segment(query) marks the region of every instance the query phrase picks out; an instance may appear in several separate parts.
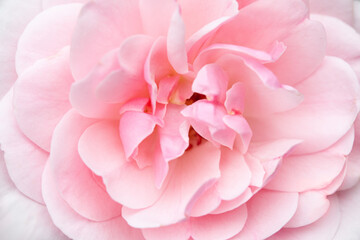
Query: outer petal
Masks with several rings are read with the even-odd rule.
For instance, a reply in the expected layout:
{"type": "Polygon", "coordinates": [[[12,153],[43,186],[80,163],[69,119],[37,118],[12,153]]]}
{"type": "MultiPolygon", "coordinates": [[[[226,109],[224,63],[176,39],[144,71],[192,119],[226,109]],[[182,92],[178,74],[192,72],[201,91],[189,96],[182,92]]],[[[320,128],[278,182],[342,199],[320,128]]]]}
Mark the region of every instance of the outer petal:
{"type": "Polygon", "coordinates": [[[100,82],[109,74],[119,69],[118,58],[117,60],[116,51],[111,51],[104,56],[99,64],[94,68],[90,74],[83,79],[74,83],[71,88],[70,95],[70,101],[72,105],[78,112],[84,116],[94,118],[119,118],[119,112],[120,104],[112,104],[102,101],[96,94],[96,89],[100,82]]]}
{"type": "Polygon", "coordinates": [[[231,200],[237,197],[244,192],[250,183],[251,177],[251,173],[243,157],[240,152],[234,151],[224,148],[222,148],[222,151],[220,165],[221,177],[218,182],[216,187],[220,195],[223,200],[231,200]]]}
{"type": "Polygon", "coordinates": [[[96,174],[102,177],[107,191],[112,198],[118,202],[128,207],[135,208],[143,208],[151,205],[158,199],[161,194],[163,189],[160,190],[155,187],[155,176],[154,169],[150,167],[139,169],[134,162],[129,163],[126,159],[119,134],[117,122],[102,121],[94,124],[85,130],[79,141],[79,153],[82,159],[85,163],[96,174]]]}
{"type": "Polygon", "coordinates": [[[327,212],[330,205],[329,201],[324,194],[314,191],[308,191],[310,192],[299,193],[299,200],[298,207],[293,217],[285,226],[289,228],[295,228],[304,226],[312,223],[317,220],[321,217],[327,212]]]}
{"type": "Polygon", "coordinates": [[[236,14],[238,6],[235,0],[215,0],[211,1],[203,0],[194,1],[188,0],[179,0],[178,2],[181,8],[181,12],[186,26],[187,26],[186,31],[186,38],[187,38],[204,26],[209,23],[218,19],[225,16],[232,16],[236,14]]]}
{"type": "Polygon", "coordinates": [[[213,215],[210,214],[202,217],[196,218],[191,218],[191,234],[194,239],[201,240],[226,240],[232,237],[241,231],[245,224],[247,217],[247,211],[246,204],[236,209],[225,213],[213,215]]]}
{"type": "Polygon", "coordinates": [[[182,222],[168,226],[156,228],[146,229],[142,229],[143,234],[146,239],[149,240],[182,240],[189,239],[190,235],[190,222],[187,220],[182,221],[182,222]]]}
{"type": "Polygon", "coordinates": [[[335,235],[341,220],[341,215],[339,207],[339,203],[336,196],[329,197],[330,201],[330,207],[326,214],[316,222],[304,227],[298,228],[283,228],[280,232],[269,238],[269,240],[275,240],[279,239],[286,240],[310,240],[314,239],[325,240],[332,239],[335,235]]]}
{"type": "Polygon", "coordinates": [[[6,167],[3,158],[3,152],[0,152],[0,180],[1,184],[0,191],[0,199],[1,203],[0,212],[0,238],[3,239],[13,240],[22,239],[34,239],[45,240],[49,239],[60,240],[68,240],[68,238],[58,229],[53,224],[46,207],[31,200],[20,193],[13,184],[8,175],[6,167]]]}
{"type": "Polygon", "coordinates": [[[287,36],[281,40],[287,48],[283,55],[275,62],[267,65],[274,73],[282,84],[293,85],[309,77],[321,64],[326,52],[326,47],[327,43],[325,30],[321,23],[307,19],[299,25],[295,26],[287,36]],[[299,62],[300,58],[302,62],[299,62]]]}
{"type": "Polygon", "coordinates": [[[334,240],[351,239],[358,239],[360,236],[360,230],[358,227],[360,223],[360,203],[359,199],[360,195],[360,184],[358,184],[354,187],[346,191],[342,191],[337,194],[339,201],[339,205],[341,214],[341,218],[340,225],[335,236],[334,240]]]}
{"type": "Polygon", "coordinates": [[[121,211],[121,205],[113,201],[102,187],[101,179],[95,176],[86,166],[82,161],[78,153],[78,142],[80,137],[86,128],[90,126],[95,121],[92,119],[86,119],[73,110],[70,110],[64,117],[57,126],[54,132],[51,148],[51,152],[49,160],[53,176],[59,192],[64,200],[77,212],[86,218],[97,221],[103,221],[120,215],[121,211]]]}
{"type": "Polygon", "coordinates": [[[159,200],[155,204],[148,208],[141,210],[135,210],[124,207],[122,212],[124,217],[130,225],[139,228],[145,228],[158,227],[173,224],[185,219],[186,218],[186,214],[191,212],[191,207],[206,189],[213,184],[216,179],[220,177],[219,165],[220,155],[220,151],[210,143],[205,143],[194,148],[187,152],[175,162],[176,166],[173,175],[166,190],[159,200]],[[178,189],[182,189],[181,193],[178,189]]]}
{"type": "Polygon", "coordinates": [[[310,8],[311,13],[318,13],[320,14],[332,16],[340,19],[344,21],[349,24],[353,24],[353,8],[354,0],[344,0],[340,1],[334,0],[309,0],[310,8]]]}
{"type": "Polygon", "coordinates": [[[12,90],[2,99],[0,107],[0,119],[1,123],[0,128],[0,138],[1,148],[5,153],[5,161],[8,173],[11,179],[15,184],[15,185],[23,194],[40,203],[43,203],[43,200],[41,190],[41,178],[44,166],[48,157],[48,153],[44,151],[33,143],[21,133],[17,126],[15,118],[12,111],[12,90]]]}
{"type": "Polygon", "coordinates": [[[53,7],[59,5],[73,3],[86,3],[90,1],[91,0],[42,0],[42,5],[44,10],[45,9],[53,7]]]}
{"type": "Polygon", "coordinates": [[[265,188],[283,191],[293,191],[300,192],[315,189],[320,189],[325,187],[332,183],[332,182],[342,171],[346,161],[346,157],[350,152],[353,142],[353,133],[352,131],[331,147],[329,149],[316,153],[304,155],[290,156],[285,158],[282,163],[273,179],[269,183],[265,188]],[[326,164],[327,168],[323,168],[326,164]]]}
{"type": "Polygon", "coordinates": [[[33,19],[27,26],[24,32],[21,36],[19,40],[16,55],[16,69],[19,76],[29,67],[35,63],[39,59],[55,55],[64,47],[70,44],[73,31],[79,13],[82,6],[82,4],[67,4],[65,5],[61,5],[44,11],[33,19]]]}
{"type": "Polygon", "coordinates": [[[310,16],[313,19],[321,22],[325,28],[327,37],[327,55],[335,56],[346,60],[351,64],[351,60],[359,61],[360,55],[360,47],[358,43],[360,41],[360,37],[359,33],[355,31],[355,29],[336,18],[328,16],[320,15],[316,15],[314,14],[310,16]]]}
{"type": "Polygon", "coordinates": [[[24,30],[29,21],[41,11],[41,0],[30,0],[25,2],[22,0],[5,0],[0,2],[0,41],[2,46],[0,49],[0,71],[1,75],[0,80],[0,97],[4,96],[5,94],[10,88],[17,78],[17,74],[15,68],[15,56],[17,47],[17,43],[20,36],[24,30]]]}
{"type": "Polygon", "coordinates": [[[296,193],[275,192],[263,190],[259,192],[247,203],[248,209],[248,218],[245,225],[244,229],[237,235],[233,239],[239,240],[246,239],[264,239],[272,235],[283,227],[291,218],[294,214],[296,210],[298,201],[298,194],[296,193]]]}
{"type": "Polygon", "coordinates": [[[20,128],[25,135],[44,150],[49,151],[52,136],[54,129],[62,117],[71,107],[68,97],[73,79],[69,66],[69,48],[64,48],[55,58],[40,60],[20,76],[14,87],[14,97],[13,101],[14,107],[14,113],[20,128]]]}
{"type": "Polygon", "coordinates": [[[296,108],[290,111],[271,115],[267,118],[263,118],[253,121],[253,119],[247,119],[253,131],[253,138],[255,141],[269,139],[289,138],[302,139],[305,141],[294,149],[297,153],[307,153],[321,150],[330,146],[340,139],[352,126],[359,110],[359,102],[360,90],[357,78],[349,65],[340,59],[331,57],[326,57],[322,65],[315,74],[299,84],[295,87],[304,95],[304,101],[296,108]]]}
{"type": "Polygon", "coordinates": [[[123,239],[145,240],[139,230],[129,227],[121,217],[117,217],[107,221],[103,221],[99,222],[87,220],[73,211],[65,201],[57,190],[57,186],[50,164],[47,164],[44,171],[43,180],[43,188],[44,198],[51,217],[57,227],[69,237],[73,239],[82,240],[96,240],[101,239],[106,240],[123,239]]]}
{"type": "Polygon", "coordinates": [[[76,80],[83,79],[98,62],[104,54],[113,49],[118,48],[123,40],[128,36],[141,33],[141,21],[138,6],[138,0],[132,1],[113,0],[105,1],[98,0],[94,1],[90,1],[82,10],[79,16],[72,40],[70,61],[72,71],[76,80]]]}
{"type": "Polygon", "coordinates": [[[248,47],[260,50],[269,50],[275,41],[285,37],[289,30],[293,29],[298,24],[306,18],[307,14],[307,9],[304,3],[300,0],[280,0],[275,2],[266,0],[259,0],[241,9],[237,15],[226,22],[216,31],[214,39],[210,42],[217,43],[229,43],[248,47]],[[257,16],[263,16],[260,18],[257,16]]]}

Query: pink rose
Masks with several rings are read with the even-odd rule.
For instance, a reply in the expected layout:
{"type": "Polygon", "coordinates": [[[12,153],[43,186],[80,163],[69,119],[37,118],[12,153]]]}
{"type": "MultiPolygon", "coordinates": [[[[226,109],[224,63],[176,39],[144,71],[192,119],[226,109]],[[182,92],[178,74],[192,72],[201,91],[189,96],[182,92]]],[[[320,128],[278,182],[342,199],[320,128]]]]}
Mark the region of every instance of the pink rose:
{"type": "Polygon", "coordinates": [[[0,5],[1,72],[0,141],[2,151],[0,192],[1,206],[0,239],[149,240],[277,240],[314,239],[356,240],[360,238],[360,158],[359,154],[360,64],[360,36],[353,27],[359,29],[359,16],[352,12],[360,7],[351,0],[120,0],[30,0],[4,0],[0,5]]]}

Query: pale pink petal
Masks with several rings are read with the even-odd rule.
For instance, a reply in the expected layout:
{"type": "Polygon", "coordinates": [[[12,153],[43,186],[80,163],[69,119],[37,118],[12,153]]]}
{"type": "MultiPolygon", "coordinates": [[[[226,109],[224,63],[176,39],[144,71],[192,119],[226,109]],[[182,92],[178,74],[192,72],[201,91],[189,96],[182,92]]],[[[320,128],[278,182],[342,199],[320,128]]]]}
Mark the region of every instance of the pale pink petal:
{"type": "Polygon", "coordinates": [[[121,206],[112,200],[103,188],[100,178],[95,175],[82,161],[78,153],[78,142],[85,129],[94,123],[94,120],[85,118],[80,115],[74,110],[70,110],[62,119],[55,129],[52,141],[51,150],[49,161],[52,173],[58,190],[62,197],[69,205],[75,211],[84,217],[92,220],[103,221],[121,215],[121,206]]]}
{"type": "Polygon", "coordinates": [[[118,129],[117,122],[104,121],[96,123],[85,130],[79,141],[79,153],[82,159],[89,168],[96,174],[102,177],[108,193],[114,200],[128,207],[135,208],[142,208],[147,207],[155,202],[161,194],[163,189],[160,190],[155,187],[155,176],[154,169],[150,168],[139,169],[134,162],[128,163],[126,159],[120,138],[118,129]]]}
{"type": "Polygon", "coordinates": [[[248,217],[246,205],[244,205],[236,209],[225,213],[212,215],[210,214],[202,217],[196,218],[191,218],[190,222],[191,224],[191,234],[194,239],[203,240],[226,240],[232,237],[241,231],[245,224],[247,217],[248,217]]]}
{"type": "Polygon", "coordinates": [[[253,157],[251,154],[246,154],[248,155],[245,155],[246,164],[247,164],[251,172],[251,178],[250,185],[253,186],[258,187],[262,187],[264,183],[264,180],[266,172],[265,171],[261,162],[258,158],[253,157]]]}
{"type": "Polygon", "coordinates": [[[295,146],[302,142],[301,140],[293,139],[279,139],[277,140],[265,142],[252,142],[249,148],[248,153],[252,156],[258,159],[263,162],[288,155],[295,146]]]}
{"type": "Polygon", "coordinates": [[[156,121],[155,121],[153,116],[149,114],[141,112],[129,112],[131,111],[123,113],[119,125],[120,137],[122,141],[126,157],[127,159],[133,154],[135,150],[141,142],[153,132],[156,125],[156,121]]]}
{"type": "Polygon", "coordinates": [[[243,116],[239,115],[225,115],[223,118],[224,123],[230,128],[240,135],[238,135],[239,139],[240,137],[241,145],[237,147],[239,148],[241,152],[245,153],[247,150],[249,146],[252,136],[252,132],[250,127],[246,120],[243,116]]]}
{"type": "MultiPolygon", "coordinates": [[[[298,228],[284,228],[276,234],[268,239],[271,240],[279,240],[277,239],[286,240],[314,240],[312,239],[326,240],[333,239],[339,226],[341,219],[341,215],[339,207],[339,203],[337,197],[338,196],[329,196],[330,203],[330,207],[326,214],[321,218],[317,221],[307,226],[302,227],[298,228]]],[[[342,239],[347,239],[346,237],[342,239]]]]}
{"type": "Polygon", "coordinates": [[[42,11],[41,4],[41,0],[29,0],[25,2],[22,0],[1,0],[0,15],[0,40],[1,44],[0,53],[0,71],[1,75],[0,86],[0,97],[3,97],[5,94],[11,87],[17,78],[18,77],[15,68],[15,58],[17,47],[17,43],[20,36],[24,30],[26,26],[36,15],[42,11]]]}
{"type": "Polygon", "coordinates": [[[96,89],[100,82],[109,74],[114,71],[119,69],[118,61],[115,50],[108,53],[102,58],[100,63],[94,68],[90,74],[83,79],[75,82],[72,85],[69,98],[72,105],[80,114],[86,117],[95,118],[119,118],[119,112],[120,104],[115,104],[107,103],[103,101],[96,96],[96,89]]]}
{"type": "Polygon", "coordinates": [[[230,89],[226,91],[226,99],[224,103],[224,105],[226,108],[228,112],[239,113],[243,113],[244,109],[245,101],[244,103],[245,92],[245,88],[243,83],[242,82],[238,82],[234,84],[233,84],[231,88],[230,89]]]}
{"type": "Polygon", "coordinates": [[[58,5],[74,3],[82,3],[84,4],[90,1],[91,0],[42,0],[42,5],[44,10],[45,9],[50,8],[58,5]]]}
{"type": "Polygon", "coordinates": [[[248,217],[245,226],[241,232],[233,238],[237,240],[254,239],[264,239],[272,235],[281,229],[291,218],[294,214],[296,210],[298,202],[298,194],[294,193],[278,192],[262,190],[255,195],[247,204],[248,210],[248,217]]]}
{"type": "Polygon", "coordinates": [[[148,240],[185,240],[189,239],[190,235],[190,225],[188,220],[184,220],[184,221],[168,226],[156,228],[142,229],[143,236],[148,240]]]}
{"type": "Polygon", "coordinates": [[[353,239],[358,239],[360,236],[360,230],[358,227],[360,223],[360,206],[359,202],[360,192],[360,184],[358,184],[354,187],[346,191],[342,191],[337,194],[339,201],[339,205],[341,214],[341,218],[340,225],[335,236],[334,240],[353,239]]]}
{"type": "Polygon", "coordinates": [[[193,217],[200,217],[208,214],[213,212],[214,210],[218,208],[222,201],[220,197],[219,193],[217,189],[217,184],[210,186],[209,187],[192,206],[190,216],[193,217]]]}
{"type": "Polygon", "coordinates": [[[328,55],[335,56],[343,59],[347,61],[356,60],[357,62],[360,55],[360,47],[357,43],[360,41],[360,37],[359,33],[355,31],[355,29],[336,18],[322,15],[311,15],[311,18],[322,23],[325,28],[327,37],[327,46],[326,50],[328,55]]]}
{"type": "Polygon", "coordinates": [[[217,208],[213,211],[212,210],[212,214],[218,214],[227,212],[237,208],[248,201],[253,195],[252,190],[251,192],[250,188],[247,188],[240,196],[232,200],[226,201],[227,200],[223,200],[217,208]]]}
{"type": "Polygon", "coordinates": [[[341,187],[342,190],[351,188],[352,187],[359,182],[360,178],[360,116],[358,116],[355,122],[355,139],[352,151],[349,155],[347,160],[347,164],[346,175],[341,187]]]}
{"type": "Polygon", "coordinates": [[[133,35],[126,39],[122,42],[118,52],[118,56],[119,64],[121,68],[132,74],[137,75],[143,76],[144,65],[147,57],[154,41],[152,37],[144,35],[133,35]],[[136,52],[136,54],[133,53],[136,52]]]}
{"type": "Polygon", "coordinates": [[[48,57],[51,57],[55,55],[64,47],[70,44],[72,35],[78,15],[83,4],[67,4],[65,5],[60,5],[44,11],[33,19],[26,27],[18,42],[18,45],[16,55],[16,69],[19,76],[29,67],[34,64],[37,60],[48,57]]]}
{"type": "Polygon", "coordinates": [[[157,102],[165,104],[167,104],[170,99],[173,96],[171,96],[175,89],[180,77],[179,76],[175,76],[173,77],[169,77],[162,79],[159,83],[159,89],[157,98],[157,102]]]}
{"type": "Polygon", "coordinates": [[[360,91],[358,81],[350,66],[342,60],[334,57],[326,57],[321,67],[311,77],[295,86],[304,96],[304,101],[296,108],[287,112],[270,115],[271,117],[255,119],[247,119],[252,128],[254,141],[277,139],[285,137],[305,140],[293,150],[298,153],[305,153],[317,151],[324,149],[332,145],[344,135],[352,126],[358,112],[360,91]]]}
{"type": "Polygon", "coordinates": [[[284,158],[282,163],[274,177],[265,188],[283,191],[293,191],[300,192],[315,189],[320,189],[328,186],[342,171],[346,160],[346,156],[352,148],[353,135],[351,133],[343,138],[337,143],[328,149],[317,153],[303,155],[291,156],[284,158]]]}
{"type": "Polygon", "coordinates": [[[19,192],[8,175],[8,171],[4,163],[2,150],[0,153],[0,180],[1,184],[0,189],[0,199],[1,203],[0,218],[0,235],[1,239],[44,239],[69,240],[52,222],[46,207],[28,198],[19,192]]]}
{"type": "Polygon", "coordinates": [[[96,94],[99,99],[105,102],[110,103],[124,103],[132,99],[140,97],[140,98],[144,97],[148,97],[148,93],[146,83],[143,77],[137,76],[130,73],[125,70],[121,69],[112,72],[102,81],[99,84],[96,89],[96,94]]]}
{"type": "Polygon", "coordinates": [[[243,113],[247,116],[263,116],[271,113],[282,112],[295,108],[302,102],[303,96],[295,89],[286,85],[275,87],[270,87],[264,83],[264,79],[261,79],[259,75],[251,69],[248,68],[239,57],[229,55],[223,57],[217,62],[225,71],[228,75],[230,80],[237,84],[237,80],[241,80],[245,93],[242,97],[244,98],[244,108],[243,113]]]}
{"type": "Polygon", "coordinates": [[[52,136],[54,129],[62,117],[71,107],[68,97],[73,79],[69,66],[69,49],[65,47],[57,56],[50,59],[46,59],[40,60],[30,67],[19,77],[14,87],[14,96],[13,101],[14,109],[14,113],[19,126],[23,133],[25,135],[36,144],[45,150],[50,152],[50,145],[52,136]]]}
{"type": "Polygon", "coordinates": [[[18,127],[13,113],[12,104],[12,89],[3,98],[0,105],[0,119],[1,123],[0,128],[1,133],[0,138],[1,149],[5,152],[4,154],[5,162],[9,176],[14,183],[18,190],[31,199],[40,203],[43,203],[43,199],[41,191],[41,180],[42,172],[49,154],[44,151],[22,134],[18,127]]]}
{"type": "Polygon", "coordinates": [[[357,1],[355,1],[354,4],[354,27],[357,31],[358,32],[360,33],[360,3],[357,1]]]}
{"type": "MultiPolygon", "coordinates": [[[[50,165],[48,163],[44,170],[43,179],[43,191],[45,202],[51,217],[55,225],[70,238],[80,240],[96,240],[100,239],[107,240],[112,240],[115,238],[120,239],[145,240],[139,230],[130,227],[121,216],[105,221],[91,221],[77,214],[63,199],[61,195],[57,190],[57,186],[55,177],[50,165]]],[[[89,200],[85,200],[81,203],[85,203],[89,200]]],[[[97,206],[101,208],[101,204],[97,206]]]]}
{"type": "Polygon", "coordinates": [[[176,164],[174,172],[166,190],[159,200],[155,204],[148,208],[141,210],[135,210],[124,207],[122,212],[123,216],[131,226],[139,228],[159,227],[176,223],[186,218],[186,212],[191,212],[191,206],[201,195],[207,187],[207,185],[212,185],[220,176],[219,165],[220,155],[220,151],[210,143],[204,143],[194,148],[187,152],[177,160],[170,163],[171,164],[176,164]],[[182,189],[181,193],[178,189],[182,189]]]}
{"type": "Polygon", "coordinates": [[[240,9],[239,13],[221,26],[215,35],[211,42],[216,43],[229,43],[265,51],[270,50],[271,47],[276,40],[280,40],[295,26],[307,17],[307,9],[302,0],[282,0],[276,1],[258,0],[244,8],[240,9]]]}
{"type": "Polygon", "coordinates": [[[144,74],[145,80],[148,84],[149,92],[150,92],[151,104],[154,112],[155,111],[156,105],[157,96],[158,92],[157,85],[155,81],[157,79],[162,79],[166,76],[168,76],[172,69],[168,59],[166,48],[166,37],[158,37],[155,41],[151,48],[146,60],[144,68],[144,74]]]}
{"type": "Polygon", "coordinates": [[[311,13],[319,13],[319,14],[332,16],[342,20],[349,24],[353,24],[353,8],[354,0],[340,0],[342,1],[334,0],[309,0],[310,10],[311,13]]]}
{"type": "Polygon", "coordinates": [[[182,114],[180,113],[183,108],[184,107],[173,104],[168,104],[167,106],[166,113],[164,119],[164,126],[158,129],[159,133],[159,137],[161,148],[162,154],[165,160],[168,161],[174,159],[183,155],[189,144],[189,138],[188,134],[190,126],[182,114]]]}
{"type": "Polygon", "coordinates": [[[155,183],[155,171],[153,167],[146,167],[140,170],[134,161],[129,163],[125,163],[121,168],[115,169],[110,173],[106,174],[103,179],[104,179],[104,183],[109,194],[114,200],[122,204],[123,206],[134,209],[139,209],[148,207],[155,203],[160,197],[164,190],[167,185],[166,181],[159,190],[155,183]]]}
{"type": "Polygon", "coordinates": [[[231,200],[239,196],[246,190],[250,183],[251,177],[251,173],[241,153],[236,151],[232,151],[223,147],[221,151],[220,169],[221,173],[221,177],[218,182],[216,186],[220,196],[224,200],[231,200]]]}
{"type": "Polygon", "coordinates": [[[289,34],[281,40],[286,45],[286,50],[282,56],[275,62],[267,65],[274,73],[282,84],[293,85],[305,79],[319,67],[326,53],[326,36],[323,25],[315,21],[305,20],[305,21],[293,28],[289,34]],[[300,58],[302,62],[298,62],[300,58]]]}
{"type": "Polygon", "coordinates": [[[142,29],[140,17],[140,13],[138,7],[138,0],[133,1],[111,0],[108,1],[96,0],[95,1],[91,1],[84,6],[79,16],[72,40],[70,61],[73,74],[76,80],[80,80],[90,73],[104,54],[113,49],[118,48],[123,40],[127,37],[134,34],[141,33],[142,29]]]}
{"type": "Polygon", "coordinates": [[[203,0],[196,1],[186,0],[179,0],[178,2],[181,8],[181,12],[186,26],[187,26],[186,33],[186,38],[190,37],[194,33],[207,24],[216,20],[222,17],[236,15],[238,7],[236,0],[215,0],[211,1],[203,0]]]}
{"type": "Polygon", "coordinates": [[[185,39],[185,24],[182,18],[179,8],[176,8],[172,16],[167,36],[167,52],[169,61],[173,67],[176,72],[180,74],[184,74],[188,72],[187,54],[186,50],[185,39]]]}
{"type": "Polygon", "coordinates": [[[172,15],[177,7],[177,2],[172,0],[170,1],[155,0],[151,1],[144,0],[140,0],[139,5],[142,23],[144,29],[144,33],[155,37],[162,36],[166,36],[170,25],[172,15]]]}
{"type": "Polygon", "coordinates": [[[96,175],[101,176],[105,176],[115,170],[119,169],[127,162],[125,157],[124,152],[120,138],[118,128],[118,121],[102,121],[94,124],[87,128],[81,136],[79,140],[78,147],[79,154],[81,158],[84,162],[96,175]]]}
{"type": "Polygon", "coordinates": [[[284,227],[289,228],[296,228],[304,226],[310,224],[314,222],[320,218],[327,212],[330,205],[329,201],[324,194],[316,191],[311,191],[307,192],[299,193],[299,198],[298,207],[293,217],[284,227]]]}
{"type": "Polygon", "coordinates": [[[201,68],[196,77],[193,83],[192,88],[193,92],[202,93],[200,94],[206,95],[209,99],[217,101],[221,103],[225,101],[225,96],[228,82],[228,78],[226,74],[222,69],[222,68],[215,64],[208,64],[201,68]]]}
{"type": "Polygon", "coordinates": [[[182,113],[189,121],[192,126],[196,131],[199,134],[206,139],[210,141],[219,143],[228,147],[232,149],[236,135],[234,131],[225,125],[223,121],[223,117],[227,114],[223,106],[206,100],[200,100],[184,109],[182,113]]]}

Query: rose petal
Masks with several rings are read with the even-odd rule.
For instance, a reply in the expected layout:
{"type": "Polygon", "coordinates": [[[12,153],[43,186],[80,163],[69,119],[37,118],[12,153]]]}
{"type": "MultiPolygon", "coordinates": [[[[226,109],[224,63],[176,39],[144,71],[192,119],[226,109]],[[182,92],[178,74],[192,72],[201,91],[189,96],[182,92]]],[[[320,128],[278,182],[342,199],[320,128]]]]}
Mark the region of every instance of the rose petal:
{"type": "Polygon", "coordinates": [[[168,226],[156,228],[142,229],[142,232],[144,236],[147,240],[170,240],[168,239],[175,240],[180,240],[189,239],[190,235],[190,225],[188,220],[186,220],[179,223],[168,226]]]}
{"type": "MultiPolygon", "coordinates": [[[[150,207],[142,210],[135,210],[124,207],[122,212],[123,216],[130,225],[134,227],[141,228],[159,227],[176,223],[186,218],[185,213],[187,212],[191,213],[191,203],[196,201],[201,195],[207,187],[207,185],[212,185],[216,179],[220,177],[219,165],[220,155],[220,151],[210,143],[204,143],[194,148],[187,152],[177,160],[173,176],[168,185],[167,189],[158,201],[150,207]],[[181,188],[181,193],[177,190],[181,188]]],[[[171,164],[176,163],[172,160],[171,164]]]]}
{"type": "Polygon", "coordinates": [[[318,13],[320,14],[332,16],[342,20],[349,24],[353,24],[353,7],[354,1],[352,0],[344,0],[340,1],[334,0],[309,0],[310,7],[311,13],[318,13]]]}
{"type": "Polygon", "coordinates": [[[1,211],[0,224],[0,236],[5,239],[46,239],[69,240],[52,222],[46,207],[28,198],[19,192],[8,175],[8,171],[4,163],[2,150],[0,153],[0,180],[1,184],[0,191],[1,211]]]}
{"type": "Polygon", "coordinates": [[[19,129],[13,114],[12,103],[12,89],[7,95],[5,95],[0,104],[0,118],[1,122],[0,129],[1,134],[0,139],[1,148],[4,152],[5,163],[9,176],[14,183],[18,190],[31,199],[40,203],[43,203],[43,199],[41,191],[41,180],[42,172],[49,154],[25,137],[19,129]]]}
{"type": "Polygon", "coordinates": [[[196,1],[186,0],[179,0],[178,2],[181,8],[181,12],[186,26],[187,26],[186,33],[186,38],[187,38],[197,31],[202,27],[209,23],[214,21],[222,17],[235,15],[238,11],[237,12],[238,6],[236,0],[215,0],[211,1],[203,0],[196,1]]]}
{"type": "Polygon", "coordinates": [[[74,110],[70,110],[62,119],[55,129],[52,141],[51,150],[49,161],[54,180],[58,190],[62,197],[73,210],[84,217],[96,221],[103,221],[108,220],[121,214],[121,205],[113,201],[101,186],[101,180],[90,171],[82,161],[78,153],[78,142],[85,129],[94,123],[94,120],[85,118],[80,115],[74,110]]]}
{"type": "Polygon", "coordinates": [[[272,235],[276,232],[280,230],[291,218],[294,214],[296,210],[298,201],[298,194],[296,193],[277,192],[262,190],[255,195],[252,200],[247,203],[248,211],[248,217],[245,226],[242,231],[233,238],[232,239],[240,240],[245,239],[264,239],[272,235]]]}
{"type": "Polygon", "coordinates": [[[322,150],[332,145],[338,140],[351,128],[359,109],[359,100],[360,92],[358,81],[350,66],[342,60],[334,57],[326,57],[321,67],[310,77],[295,87],[304,95],[304,101],[296,108],[290,111],[271,115],[271,117],[263,118],[257,120],[247,118],[252,128],[254,141],[277,139],[285,137],[299,139],[305,140],[293,150],[297,153],[307,153],[322,150]]]}
{"type": "Polygon", "coordinates": [[[74,4],[69,4],[57,6],[42,12],[33,19],[26,27],[18,42],[18,45],[16,55],[16,68],[18,75],[20,75],[38,60],[56,55],[62,48],[70,44],[72,35],[80,9],[84,5],[76,3],[74,4]]]}
{"type": "Polygon", "coordinates": [[[310,240],[315,239],[324,240],[333,239],[335,235],[341,220],[341,213],[340,213],[338,200],[336,196],[329,197],[330,203],[330,207],[326,214],[316,222],[304,227],[296,228],[285,228],[280,231],[276,234],[269,238],[269,240],[283,239],[286,240],[295,240],[299,239],[304,240],[310,240]]]}
{"type": "Polygon", "coordinates": [[[42,5],[44,10],[45,9],[50,8],[58,5],[74,3],[86,3],[90,0],[42,0],[42,5]]]}
{"type": "Polygon", "coordinates": [[[41,0],[30,0],[25,2],[21,0],[4,0],[1,2],[0,13],[0,41],[2,46],[0,49],[0,71],[1,75],[0,88],[0,97],[3,97],[5,94],[11,87],[17,78],[18,76],[15,69],[15,58],[17,47],[17,43],[20,36],[23,32],[25,28],[29,21],[35,17],[41,10],[41,0]]]}
{"type": "Polygon", "coordinates": [[[293,85],[309,77],[321,64],[326,52],[326,34],[323,25],[315,21],[305,20],[304,22],[294,27],[288,35],[288,36],[280,40],[286,45],[286,50],[282,56],[275,62],[267,65],[270,69],[277,77],[282,84],[293,85]],[[302,62],[298,62],[300,58],[302,62]]]}
{"type": "Polygon", "coordinates": [[[201,68],[196,77],[193,83],[192,88],[193,92],[201,93],[202,94],[221,103],[225,101],[225,96],[227,88],[228,78],[225,72],[218,65],[214,64],[208,64],[201,68]]]}
{"type": "Polygon", "coordinates": [[[44,59],[37,62],[25,71],[18,79],[14,87],[14,97],[13,101],[14,107],[14,113],[20,129],[26,136],[36,144],[45,150],[49,151],[52,136],[54,129],[62,117],[71,107],[68,97],[73,79],[69,66],[69,49],[65,47],[57,56],[50,59],[44,59]]]}
{"type": "Polygon", "coordinates": [[[339,201],[339,205],[341,216],[340,225],[335,236],[334,240],[351,239],[355,239],[359,238],[360,234],[360,229],[357,227],[360,221],[359,215],[360,209],[359,201],[360,191],[360,184],[358,184],[354,187],[346,191],[342,191],[337,194],[339,201]]]}
{"type": "Polygon", "coordinates": [[[110,0],[105,2],[100,0],[97,0],[88,2],[81,10],[73,36],[70,59],[71,67],[75,80],[79,80],[85,77],[96,65],[103,55],[109,51],[120,46],[121,42],[127,37],[141,32],[142,28],[140,18],[140,13],[138,7],[138,0],[133,1],[110,0]]]}
{"type": "MultiPolygon", "coordinates": [[[[145,240],[139,230],[130,227],[121,216],[105,221],[95,222],[97,221],[91,221],[79,215],[70,207],[57,190],[57,186],[55,177],[50,165],[48,163],[44,170],[43,179],[43,191],[45,202],[51,217],[55,225],[64,233],[69,237],[73,239],[86,240],[95,240],[100,239],[107,240],[111,240],[115,238],[123,239],[145,240]]],[[[84,204],[87,200],[81,202],[84,204]]],[[[102,205],[98,205],[99,208],[102,205]]]]}
{"type": "Polygon", "coordinates": [[[175,71],[180,74],[184,74],[188,72],[187,55],[185,41],[185,24],[181,16],[179,8],[176,8],[172,16],[168,32],[167,39],[167,48],[168,58],[175,71]]]}
{"type": "Polygon", "coordinates": [[[310,191],[308,192],[304,192],[299,194],[299,201],[297,210],[292,218],[284,227],[291,228],[296,228],[304,226],[310,224],[314,222],[320,218],[327,212],[330,205],[329,201],[324,194],[314,191],[310,191]]]}
{"type": "Polygon", "coordinates": [[[246,206],[244,205],[236,209],[225,213],[213,215],[210,214],[202,217],[196,218],[191,218],[191,234],[193,238],[201,240],[225,240],[230,238],[239,233],[245,224],[248,215],[246,206]]]}
{"type": "Polygon", "coordinates": [[[241,194],[246,190],[250,183],[251,177],[251,173],[243,157],[240,152],[232,151],[226,148],[222,148],[220,165],[221,177],[218,182],[216,187],[222,200],[231,200],[237,197],[241,194]]]}

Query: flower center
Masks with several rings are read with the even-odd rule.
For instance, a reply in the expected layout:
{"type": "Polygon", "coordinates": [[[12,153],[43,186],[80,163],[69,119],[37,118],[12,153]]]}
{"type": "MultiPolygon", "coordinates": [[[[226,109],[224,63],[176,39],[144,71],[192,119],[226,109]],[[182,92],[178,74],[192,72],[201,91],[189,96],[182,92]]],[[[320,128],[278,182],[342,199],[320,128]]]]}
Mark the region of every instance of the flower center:
{"type": "Polygon", "coordinates": [[[197,93],[193,93],[193,95],[189,98],[185,100],[185,104],[188,105],[190,105],[194,103],[199,100],[206,99],[206,96],[202,94],[197,93]]]}
{"type": "Polygon", "coordinates": [[[188,137],[189,135],[189,145],[187,149],[185,150],[187,151],[191,150],[194,147],[198,146],[206,141],[205,140],[205,139],[198,134],[194,129],[193,127],[190,127],[188,137]]]}

